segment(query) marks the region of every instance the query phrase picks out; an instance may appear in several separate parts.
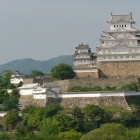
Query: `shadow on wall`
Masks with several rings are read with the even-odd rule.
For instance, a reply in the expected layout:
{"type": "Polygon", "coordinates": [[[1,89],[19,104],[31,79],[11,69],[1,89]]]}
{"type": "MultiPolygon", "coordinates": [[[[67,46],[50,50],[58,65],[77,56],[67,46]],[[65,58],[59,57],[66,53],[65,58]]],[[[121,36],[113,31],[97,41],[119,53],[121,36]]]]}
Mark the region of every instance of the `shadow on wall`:
{"type": "Polygon", "coordinates": [[[98,71],[99,78],[108,78],[107,75],[105,75],[99,68],[98,71]]]}
{"type": "Polygon", "coordinates": [[[140,96],[125,96],[126,101],[132,110],[132,112],[135,108],[136,109],[140,110],[140,96]]]}

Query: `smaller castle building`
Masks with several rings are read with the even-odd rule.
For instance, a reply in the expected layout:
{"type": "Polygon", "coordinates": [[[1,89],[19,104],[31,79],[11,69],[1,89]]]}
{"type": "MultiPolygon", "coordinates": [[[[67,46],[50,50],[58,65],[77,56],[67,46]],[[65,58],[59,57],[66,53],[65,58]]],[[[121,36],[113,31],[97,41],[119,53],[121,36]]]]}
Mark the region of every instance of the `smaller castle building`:
{"type": "Polygon", "coordinates": [[[89,45],[79,44],[79,46],[75,48],[76,50],[74,56],[73,54],[74,62],[74,69],[77,75],[77,77],[98,77],[98,70],[96,64],[96,54],[91,52],[91,47],[90,49],[89,45]]]}

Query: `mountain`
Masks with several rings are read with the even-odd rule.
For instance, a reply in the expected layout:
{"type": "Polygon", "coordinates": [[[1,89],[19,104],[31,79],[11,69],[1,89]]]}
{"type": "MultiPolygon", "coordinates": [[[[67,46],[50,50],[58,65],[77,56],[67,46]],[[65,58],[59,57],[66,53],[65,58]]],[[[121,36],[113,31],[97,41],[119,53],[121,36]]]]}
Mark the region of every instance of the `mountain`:
{"type": "Polygon", "coordinates": [[[22,59],[18,60],[14,60],[9,62],[5,64],[0,65],[0,74],[3,70],[8,69],[13,71],[17,71],[17,70],[25,74],[30,74],[32,70],[36,70],[41,71],[45,73],[50,73],[50,72],[52,68],[53,67],[60,63],[66,63],[73,67],[73,60],[72,55],[64,55],[57,57],[44,61],[36,60],[29,58],[22,59]]]}

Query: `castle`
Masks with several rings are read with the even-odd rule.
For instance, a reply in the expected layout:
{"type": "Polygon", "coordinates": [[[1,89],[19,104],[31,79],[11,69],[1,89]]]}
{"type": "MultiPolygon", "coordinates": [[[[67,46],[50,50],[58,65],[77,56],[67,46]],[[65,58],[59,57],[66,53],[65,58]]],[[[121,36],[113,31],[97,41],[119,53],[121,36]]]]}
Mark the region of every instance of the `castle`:
{"type": "Polygon", "coordinates": [[[110,26],[109,30],[105,31],[103,31],[103,35],[101,35],[100,42],[100,46],[96,48],[96,53],[92,53],[90,48],[89,45],[85,45],[81,44],[78,47],[74,48],[76,49],[74,56],[73,54],[74,60],[74,69],[77,75],[77,77],[97,77],[95,78],[104,77],[108,77],[117,76],[117,77],[121,76],[125,77],[130,76],[140,76],[140,30],[133,28],[133,25],[135,22],[132,17],[132,13],[130,11],[130,14],[124,15],[115,15],[111,14],[111,20],[106,22],[110,24],[110,26]]]}

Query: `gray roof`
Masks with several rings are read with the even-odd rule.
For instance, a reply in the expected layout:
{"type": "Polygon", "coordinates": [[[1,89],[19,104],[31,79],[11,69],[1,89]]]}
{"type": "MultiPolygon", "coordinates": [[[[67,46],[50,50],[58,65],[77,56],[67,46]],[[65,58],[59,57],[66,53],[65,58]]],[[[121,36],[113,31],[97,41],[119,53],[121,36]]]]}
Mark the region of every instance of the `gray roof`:
{"type": "Polygon", "coordinates": [[[44,83],[43,85],[47,88],[49,88],[60,87],[57,82],[50,82],[48,83],[44,83]]]}
{"type": "Polygon", "coordinates": [[[111,15],[112,17],[111,18],[111,22],[128,22],[133,21],[134,22],[132,19],[132,14],[130,13],[131,14],[123,15],[111,15]]]}
{"type": "Polygon", "coordinates": [[[78,47],[75,48],[78,49],[90,49],[89,46],[90,45],[85,45],[81,43],[81,45],[80,43],[78,47]]]}

